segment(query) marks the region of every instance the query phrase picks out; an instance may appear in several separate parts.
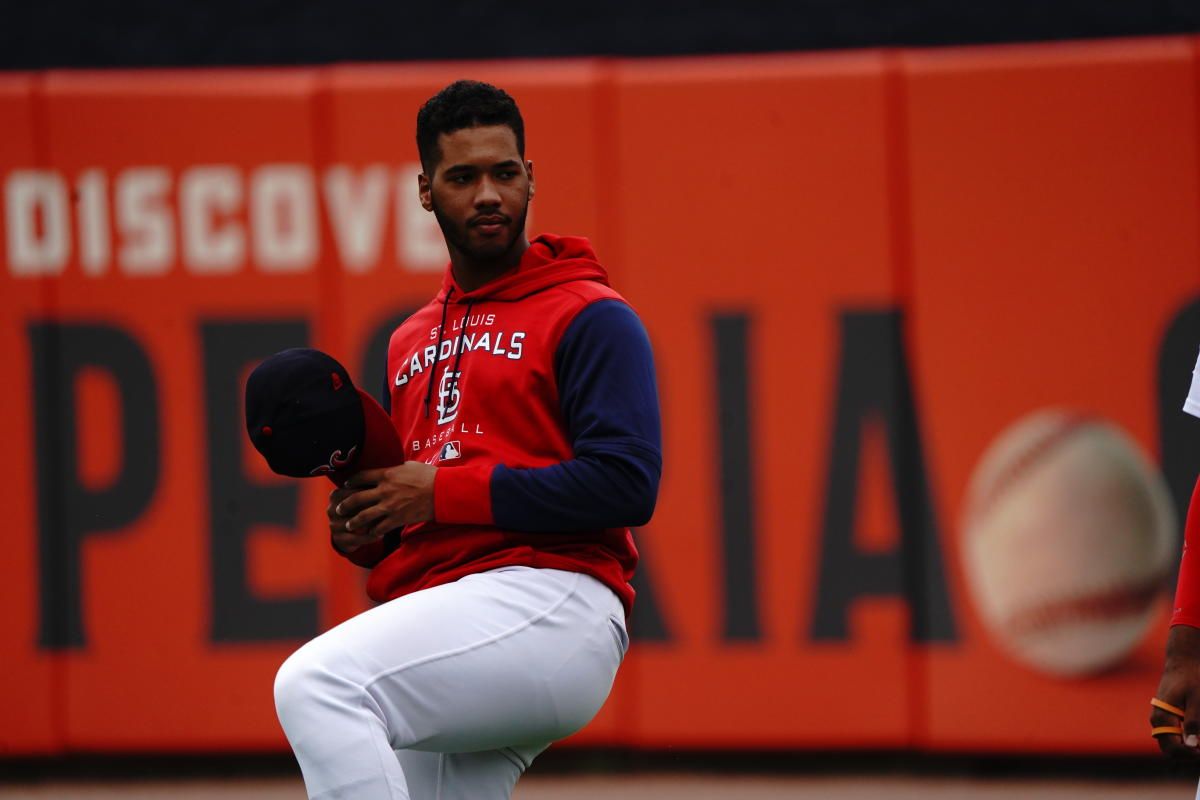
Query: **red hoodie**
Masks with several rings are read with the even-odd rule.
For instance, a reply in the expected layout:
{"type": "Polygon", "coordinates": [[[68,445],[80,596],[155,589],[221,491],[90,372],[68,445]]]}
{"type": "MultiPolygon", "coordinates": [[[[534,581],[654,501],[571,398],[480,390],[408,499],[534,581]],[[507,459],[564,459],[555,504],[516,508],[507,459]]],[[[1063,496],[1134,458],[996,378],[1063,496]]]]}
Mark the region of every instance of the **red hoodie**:
{"type": "Polygon", "coordinates": [[[639,557],[628,527],[531,533],[498,528],[493,515],[491,480],[498,465],[516,469],[546,467],[574,457],[561,410],[554,358],[565,329],[585,307],[600,300],[624,300],[611,287],[586,238],[543,235],[534,240],[516,269],[472,292],[462,292],[448,268],[439,294],[394,331],[388,354],[392,419],[402,438],[406,458],[436,465],[434,521],[406,526],[399,546],[372,569],[366,589],[373,600],[383,601],[490,569],[513,565],[560,569],[588,574],[605,583],[620,597],[628,613],[635,594],[629,582],[639,557]]]}

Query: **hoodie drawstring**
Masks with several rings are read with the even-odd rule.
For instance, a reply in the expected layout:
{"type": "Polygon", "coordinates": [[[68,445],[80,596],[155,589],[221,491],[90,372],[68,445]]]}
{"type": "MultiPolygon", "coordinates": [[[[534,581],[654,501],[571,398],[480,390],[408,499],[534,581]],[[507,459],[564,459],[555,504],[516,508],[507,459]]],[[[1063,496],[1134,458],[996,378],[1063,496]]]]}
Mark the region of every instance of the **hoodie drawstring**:
{"type": "Polygon", "coordinates": [[[473,300],[467,302],[467,308],[460,325],[458,344],[458,349],[451,374],[448,389],[449,394],[453,395],[459,381],[461,359],[463,354],[465,339],[465,335],[471,312],[473,308],[473,300]]]}
{"type": "MultiPolygon", "coordinates": [[[[436,347],[434,366],[430,369],[426,395],[424,403],[425,411],[425,418],[429,417],[434,389],[435,375],[440,357],[441,347],[445,340],[445,327],[450,299],[455,289],[451,288],[447,293],[443,301],[443,309],[436,347]]],[[[447,385],[447,395],[452,396],[457,387],[460,367],[464,348],[465,335],[467,327],[474,304],[473,300],[467,303],[465,312],[460,322],[458,336],[456,342],[457,351],[447,385]]]]}
{"type": "Polygon", "coordinates": [[[436,365],[440,354],[440,350],[444,337],[448,306],[451,295],[455,292],[452,286],[447,292],[444,298],[442,314],[435,353],[434,368],[430,370],[426,396],[424,401],[425,415],[426,420],[429,416],[434,384],[434,373],[436,373],[436,365]]]}

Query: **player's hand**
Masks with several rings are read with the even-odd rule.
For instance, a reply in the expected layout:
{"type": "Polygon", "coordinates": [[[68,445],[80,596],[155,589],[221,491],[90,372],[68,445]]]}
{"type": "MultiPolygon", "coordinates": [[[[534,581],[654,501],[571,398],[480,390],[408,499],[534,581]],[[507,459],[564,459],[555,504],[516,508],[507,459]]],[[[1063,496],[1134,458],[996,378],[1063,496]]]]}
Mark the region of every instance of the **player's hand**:
{"type": "Polygon", "coordinates": [[[360,471],[346,481],[345,488],[351,491],[351,495],[336,504],[334,511],[345,520],[344,529],[350,533],[386,532],[405,525],[432,520],[434,515],[433,486],[437,468],[420,462],[406,462],[397,466],[360,471]]]}
{"type": "Polygon", "coordinates": [[[336,549],[345,554],[351,553],[381,537],[385,530],[376,526],[372,526],[364,529],[350,530],[346,529],[346,523],[350,518],[339,513],[338,509],[342,503],[354,495],[354,490],[345,488],[335,488],[331,493],[326,511],[333,545],[336,549]]]}
{"type": "Polygon", "coordinates": [[[1170,712],[1155,707],[1151,708],[1150,721],[1152,727],[1183,725],[1184,736],[1166,734],[1155,737],[1163,753],[1173,758],[1194,759],[1200,758],[1200,629],[1185,625],[1174,625],[1169,632],[1163,673],[1155,697],[1186,711],[1183,721],[1170,712]]]}

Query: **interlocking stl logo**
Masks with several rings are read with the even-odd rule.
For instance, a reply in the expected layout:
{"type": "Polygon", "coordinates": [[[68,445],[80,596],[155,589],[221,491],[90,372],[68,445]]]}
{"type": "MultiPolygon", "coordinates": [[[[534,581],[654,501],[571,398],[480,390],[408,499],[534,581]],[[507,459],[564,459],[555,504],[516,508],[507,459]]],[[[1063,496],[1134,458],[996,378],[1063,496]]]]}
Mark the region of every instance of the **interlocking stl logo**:
{"type": "Polygon", "coordinates": [[[439,400],[437,407],[439,413],[438,424],[444,424],[452,421],[456,418],[461,396],[458,386],[458,382],[461,372],[456,372],[447,367],[443,372],[439,382],[438,396],[439,400]]]}

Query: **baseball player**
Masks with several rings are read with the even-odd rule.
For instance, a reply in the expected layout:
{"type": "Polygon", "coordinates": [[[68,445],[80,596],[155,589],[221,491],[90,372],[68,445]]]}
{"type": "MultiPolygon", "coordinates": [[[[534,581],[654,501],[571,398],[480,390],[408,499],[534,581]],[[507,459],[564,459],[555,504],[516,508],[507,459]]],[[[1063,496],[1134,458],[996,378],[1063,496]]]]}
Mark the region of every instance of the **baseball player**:
{"type": "MultiPolygon", "coordinates": [[[[1164,753],[1173,757],[1194,758],[1200,755],[1200,479],[1190,500],[1185,527],[1184,543],[1163,672],[1156,694],[1152,700],[1150,718],[1152,733],[1164,753]]],[[[1184,412],[1200,417],[1200,359],[1198,359],[1189,393],[1184,405],[1184,412]]]]}
{"type": "Polygon", "coordinates": [[[277,712],[312,798],[508,798],[518,777],[547,745],[582,728],[603,705],[628,645],[626,621],[635,594],[629,583],[638,557],[629,529],[650,520],[661,472],[660,422],[649,338],[634,311],[611,287],[586,238],[546,235],[528,241],[524,224],[535,186],[533,164],[525,159],[523,119],[510,95],[488,84],[459,80],[427,100],[417,117],[420,201],[441,226],[451,259],[439,293],[392,334],[388,353],[389,411],[405,456],[403,463],[359,471],[331,494],[328,515],[334,548],[356,563],[371,568],[366,591],[381,604],[301,646],[280,668],[274,689],[277,712]]]}

